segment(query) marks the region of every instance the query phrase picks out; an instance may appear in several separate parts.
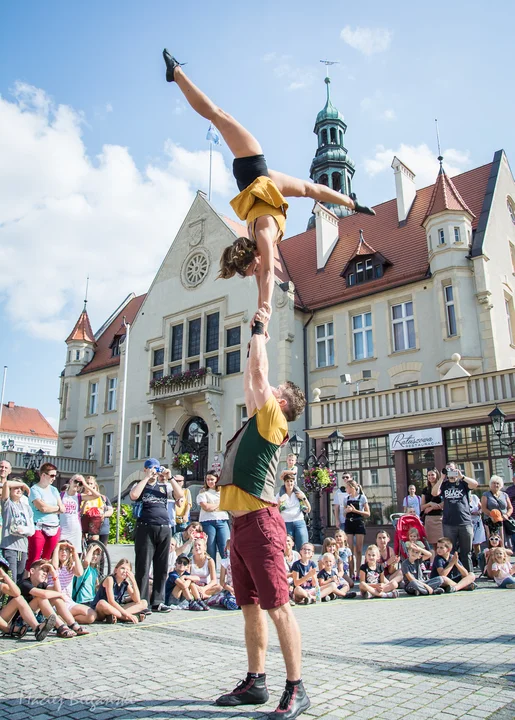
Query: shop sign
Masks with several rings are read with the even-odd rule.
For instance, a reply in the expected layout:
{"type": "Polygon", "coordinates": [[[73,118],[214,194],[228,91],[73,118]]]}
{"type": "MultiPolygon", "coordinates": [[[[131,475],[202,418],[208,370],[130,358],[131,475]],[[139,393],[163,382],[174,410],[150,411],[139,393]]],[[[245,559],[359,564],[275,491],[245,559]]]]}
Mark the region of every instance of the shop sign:
{"type": "Polygon", "coordinates": [[[389,444],[392,451],[417,449],[442,445],[442,432],[441,428],[432,428],[420,430],[398,432],[389,434],[389,444]]]}

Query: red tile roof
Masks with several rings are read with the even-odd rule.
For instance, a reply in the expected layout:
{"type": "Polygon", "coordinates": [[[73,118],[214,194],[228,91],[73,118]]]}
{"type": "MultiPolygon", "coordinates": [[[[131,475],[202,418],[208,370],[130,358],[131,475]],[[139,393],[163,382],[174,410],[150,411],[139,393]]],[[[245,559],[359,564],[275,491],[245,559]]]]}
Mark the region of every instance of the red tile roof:
{"type": "MultiPolygon", "coordinates": [[[[375,207],[376,217],[354,214],[339,220],[339,238],[324,268],[317,272],[315,228],[282,241],[278,249],[284,265],[296,287],[297,305],[307,309],[318,309],[361,297],[383,290],[426,278],[429,268],[428,251],[425,231],[421,224],[426,215],[434,190],[434,184],[417,191],[415,199],[405,224],[400,226],[398,220],[396,198],[375,207]],[[368,243],[393,264],[385,270],[383,277],[369,282],[347,288],[345,280],[339,275],[354,254],[361,227],[368,243]]],[[[473,215],[472,225],[475,230],[482,207],[492,162],[457,176],[453,179],[453,185],[473,215]]]]}
{"type": "Polygon", "coordinates": [[[44,417],[37,409],[17,406],[12,402],[3,405],[2,415],[0,425],[0,431],[12,434],[53,439],[57,440],[58,436],[56,432],[44,417]]]}
{"type": "Polygon", "coordinates": [[[452,181],[446,174],[441,163],[439,174],[436,181],[424,221],[431,216],[447,210],[451,210],[464,211],[474,216],[456,188],[452,181]]]}
{"type": "Polygon", "coordinates": [[[147,295],[142,295],[131,299],[116,316],[98,339],[95,354],[92,360],[83,369],[79,374],[81,375],[111,367],[118,366],[120,362],[120,356],[113,357],[111,346],[115,337],[125,332],[123,324],[123,317],[126,317],[127,322],[132,323],[144,300],[147,295]]]}
{"type": "Polygon", "coordinates": [[[66,343],[76,340],[89,342],[91,343],[95,343],[94,334],[92,330],[88,315],[85,308],[79,317],[79,318],[74,328],[66,340],[66,343]]]}

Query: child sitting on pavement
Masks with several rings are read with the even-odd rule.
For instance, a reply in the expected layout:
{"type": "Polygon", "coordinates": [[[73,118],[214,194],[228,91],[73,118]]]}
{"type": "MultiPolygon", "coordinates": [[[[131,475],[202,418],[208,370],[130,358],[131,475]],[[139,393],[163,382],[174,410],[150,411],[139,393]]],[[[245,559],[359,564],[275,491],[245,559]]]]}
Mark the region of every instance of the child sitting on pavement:
{"type": "Polygon", "coordinates": [[[301,546],[300,553],[300,559],[292,564],[292,570],[293,584],[294,588],[293,597],[296,603],[306,605],[316,602],[318,593],[321,598],[331,592],[327,585],[323,590],[319,585],[317,574],[317,564],[313,561],[314,547],[311,543],[305,543],[301,546]]]}
{"type": "Polygon", "coordinates": [[[506,549],[501,547],[491,550],[492,561],[492,573],[497,586],[502,589],[515,589],[515,565],[512,565],[509,559],[506,549]]]}
{"type": "Polygon", "coordinates": [[[376,543],[380,554],[379,562],[383,567],[386,581],[393,584],[397,588],[403,579],[403,575],[402,571],[398,566],[400,559],[389,545],[391,538],[387,531],[381,530],[376,533],[376,543]]]}
{"type": "MultiPolygon", "coordinates": [[[[68,609],[75,620],[74,624],[70,626],[79,635],[83,635],[88,634],[88,631],[82,628],[79,623],[90,624],[96,620],[96,612],[88,606],[78,603],[72,599],[73,589],[73,582],[75,577],[81,577],[84,571],[75,546],[67,540],[64,540],[59,542],[54,551],[52,558],[52,565],[57,571],[60,587],[62,592],[68,609]]],[[[52,583],[49,583],[49,587],[52,587],[52,583]]]]}
{"type": "Polygon", "coordinates": [[[423,568],[424,560],[429,560],[433,554],[430,551],[419,547],[419,545],[413,542],[408,542],[406,546],[408,558],[402,562],[402,571],[404,579],[404,588],[407,594],[416,596],[438,594],[443,594],[445,585],[449,592],[454,590],[446,576],[437,576],[424,581],[424,573],[423,568]]]}
{"type": "Polygon", "coordinates": [[[98,567],[101,559],[102,551],[98,545],[92,544],[88,548],[86,553],[82,558],[82,562],[83,572],[81,576],[75,576],[73,580],[72,599],[79,604],[90,607],[94,600],[98,589],[99,579],[99,574],[98,567]]]}
{"type": "Polygon", "coordinates": [[[467,590],[474,590],[476,587],[475,582],[475,576],[472,572],[468,572],[461,564],[459,560],[459,556],[457,552],[451,555],[452,546],[452,542],[449,538],[443,537],[438,540],[436,550],[436,555],[432,566],[430,578],[442,576],[446,577],[450,580],[451,587],[454,586],[454,591],[467,590]]]}
{"type": "Polygon", "coordinates": [[[7,573],[8,565],[4,558],[0,554],[0,596],[7,596],[8,600],[0,612],[0,631],[18,639],[24,636],[29,626],[33,629],[36,641],[43,641],[56,624],[56,616],[52,613],[42,622],[38,623],[33,611],[21,593],[20,589],[7,573]],[[15,618],[19,615],[22,623],[17,623],[15,618]]]}
{"type": "Polygon", "coordinates": [[[49,561],[42,559],[33,562],[29,570],[29,576],[20,583],[21,594],[34,612],[41,612],[44,617],[49,618],[55,608],[57,614],[55,625],[59,637],[67,639],[73,638],[78,634],[89,634],[75,620],[67,608],[65,597],[60,588],[57,572],[49,561]],[[49,581],[53,583],[53,589],[49,589],[49,581]]]}
{"type": "MultiPolygon", "coordinates": [[[[494,575],[492,570],[493,558],[493,551],[502,546],[501,536],[498,534],[492,533],[488,539],[488,547],[479,555],[478,562],[480,568],[483,574],[489,578],[494,580],[494,575]]],[[[508,557],[513,554],[512,550],[505,548],[508,557]]]]}
{"type": "Polygon", "coordinates": [[[177,558],[174,570],[170,573],[166,582],[165,591],[165,603],[173,608],[180,609],[188,609],[194,611],[210,610],[207,604],[201,599],[199,590],[195,582],[198,578],[191,575],[191,562],[187,555],[181,554],[177,558]]]}
{"type": "Polygon", "coordinates": [[[373,544],[368,546],[365,555],[365,563],[360,566],[359,577],[359,586],[361,594],[364,599],[377,598],[396,598],[400,595],[392,583],[387,583],[384,574],[384,568],[379,562],[380,555],[378,547],[373,544]]]}
{"type": "Polygon", "coordinates": [[[332,600],[339,597],[350,599],[356,597],[356,592],[350,592],[349,584],[339,576],[334,563],[334,556],[332,552],[327,552],[322,555],[319,561],[319,566],[322,562],[322,568],[317,575],[321,591],[327,587],[331,587],[330,593],[322,597],[322,601],[332,600]]]}
{"type": "Polygon", "coordinates": [[[147,613],[147,600],[141,599],[139,589],[133,574],[130,561],[124,558],[117,563],[112,574],[107,577],[99,587],[92,605],[92,609],[96,610],[98,619],[103,620],[110,625],[119,621],[133,623],[143,622],[147,613]],[[123,602],[127,593],[130,598],[130,602],[123,602]]]}

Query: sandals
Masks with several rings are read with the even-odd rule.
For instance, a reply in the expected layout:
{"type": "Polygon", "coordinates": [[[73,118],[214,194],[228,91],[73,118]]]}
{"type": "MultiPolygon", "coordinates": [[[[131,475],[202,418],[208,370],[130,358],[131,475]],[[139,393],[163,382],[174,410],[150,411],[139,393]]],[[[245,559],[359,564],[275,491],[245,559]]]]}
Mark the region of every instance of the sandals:
{"type": "Polygon", "coordinates": [[[80,623],[74,622],[70,627],[71,630],[76,633],[77,637],[78,636],[90,635],[90,631],[85,628],[79,624],[80,623]]]}
{"type": "Polygon", "coordinates": [[[139,623],[145,622],[144,621],[146,617],[146,613],[141,612],[136,615],[137,618],[139,623]]]}
{"type": "Polygon", "coordinates": [[[58,627],[56,632],[58,637],[65,639],[70,639],[76,636],[77,633],[69,628],[66,624],[64,624],[58,627]]]}
{"type": "Polygon", "coordinates": [[[56,615],[52,614],[38,625],[35,631],[35,637],[36,641],[43,641],[51,630],[55,627],[56,619],[56,615]]]}
{"type": "Polygon", "coordinates": [[[179,63],[169,52],[166,48],[163,51],[163,57],[165,61],[166,65],[166,82],[174,82],[174,71],[177,66],[181,66],[186,63],[179,63]]]}

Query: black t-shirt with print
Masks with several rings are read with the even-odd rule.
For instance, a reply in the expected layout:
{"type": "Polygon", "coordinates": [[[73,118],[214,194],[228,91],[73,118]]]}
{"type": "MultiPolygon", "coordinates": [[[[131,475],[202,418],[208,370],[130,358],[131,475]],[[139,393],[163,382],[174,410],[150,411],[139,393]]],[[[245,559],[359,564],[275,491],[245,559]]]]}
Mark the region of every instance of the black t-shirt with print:
{"type": "Polygon", "coordinates": [[[142,503],[141,515],[138,519],[138,523],[158,525],[169,525],[169,517],[167,507],[168,498],[169,494],[168,490],[169,486],[167,483],[159,483],[157,482],[152,485],[147,484],[144,489],[139,499],[142,503]]]}
{"type": "Polygon", "coordinates": [[[443,512],[443,524],[454,526],[472,524],[469,500],[469,488],[467,483],[463,479],[456,482],[452,482],[445,480],[441,486],[441,494],[444,503],[443,512]]]}

